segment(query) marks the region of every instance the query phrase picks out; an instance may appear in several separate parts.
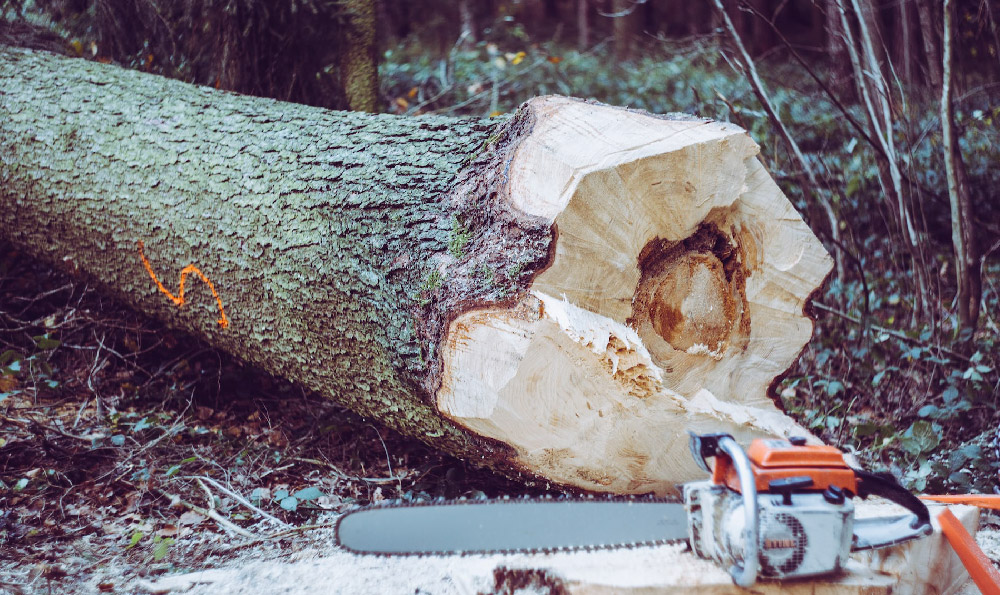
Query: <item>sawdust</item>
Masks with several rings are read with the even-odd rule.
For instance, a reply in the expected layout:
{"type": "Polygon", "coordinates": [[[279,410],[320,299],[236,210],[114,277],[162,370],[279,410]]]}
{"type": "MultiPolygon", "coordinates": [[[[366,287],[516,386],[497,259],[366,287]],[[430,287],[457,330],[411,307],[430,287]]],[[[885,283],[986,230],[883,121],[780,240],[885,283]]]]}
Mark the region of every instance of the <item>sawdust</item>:
{"type": "Polygon", "coordinates": [[[683,544],[609,551],[498,555],[401,557],[357,556],[332,547],[332,551],[293,563],[273,561],[245,565],[241,568],[222,571],[216,569],[163,579],[156,583],[136,584],[148,592],[166,593],[170,589],[186,590],[192,595],[225,595],[243,593],[302,595],[373,593],[394,594],[431,593],[438,595],[493,593],[502,589],[496,569],[506,569],[505,576],[514,571],[544,571],[557,585],[538,584],[530,591],[547,593],[559,590],[563,584],[570,586],[569,592],[574,592],[573,585],[607,586],[621,589],[675,586],[681,584],[731,586],[729,576],[719,568],[686,552],[683,544]]]}

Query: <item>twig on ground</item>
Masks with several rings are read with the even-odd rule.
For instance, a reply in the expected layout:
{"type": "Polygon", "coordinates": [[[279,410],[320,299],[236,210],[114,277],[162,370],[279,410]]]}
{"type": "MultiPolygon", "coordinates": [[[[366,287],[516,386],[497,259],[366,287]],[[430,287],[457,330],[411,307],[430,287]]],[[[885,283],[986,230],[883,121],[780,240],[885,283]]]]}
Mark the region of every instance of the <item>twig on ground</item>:
{"type": "Polygon", "coordinates": [[[331,528],[336,527],[336,522],[297,526],[267,535],[268,536],[259,537],[251,541],[233,545],[223,550],[222,553],[227,554],[242,549],[254,546],[263,542],[286,537],[297,533],[301,533],[312,530],[331,528]]]}
{"type": "Polygon", "coordinates": [[[94,358],[94,361],[87,376],[86,384],[88,388],[95,397],[95,416],[99,418],[103,417],[103,410],[104,406],[101,395],[93,384],[94,376],[109,364],[109,359],[101,360],[101,353],[104,348],[105,333],[98,339],[96,329],[93,333],[94,338],[97,342],[97,347],[94,358]]]}
{"type": "Polygon", "coordinates": [[[215,496],[200,479],[196,477],[196,482],[205,494],[208,505],[208,509],[214,511],[216,507],[215,506],[215,496]]]}
{"type": "Polygon", "coordinates": [[[332,471],[338,478],[347,480],[362,481],[369,483],[374,483],[379,484],[396,482],[407,478],[407,475],[401,475],[384,478],[364,477],[348,475],[332,464],[327,462],[316,459],[297,457],[292,457],[291,460],[324,467],[332,471]]]}
{"type": "Polygon", "coordinates": [[[187,478],[196,480],[200,482],[205,481],[211,484],[217,489],[225,493],[245,507],[255,512],[262,517],[275,523],[283,527],[288,527],[292,526],[266,512],[254,505],[247,499],[213,479],[205,476],[187,476],[187,478]]]}
{"type": "Polygon", "coordinates": [[[90,398],[85,398],[82,403],[80,408],[79,408],[72,427],[74,429],[78,426],[82,416],[83,411],[84,411],[89,403],[90,398]]]}
{"type": "MultiPolygon", "coordinates": [[[[386,458],[388,471],[388,475],[391,477],[393,474],[390,457],[387,447],[378,430],[374,425],[370,424],[369,425],[375,432],[383,448],[386,458]]],[[[401,481],[398,487],[402,491],[401,481]]]]}
{"type": "Polygon", "coordinates": [[[270,469],[262,473],[257,478],[262,479],[267,476],[273,473],[279,472],[290,468],[295,466],[293,462],[293,464],[284,465],[276,468],[270,469]]]}
{"type": "MultiPolygon", "coordinates": [[[[54,425],[49,425],[40,423],[35,419],[31,419],[30,423],[43,430],[48,430],[56,433],[64,437],[69,438],[90,444],[93,444],[94,436],[89,435],[81,436],[68,433],[60,429],[54,425]]],[[[12,421],[10,418],[4,418],[12,421]]]]}
{"type": "Polygon", "coordinates": [[[157,488],[156,491],[170,500],[171,506],[180,505],[196,513],[214,520],[219,526],[228,531],[252,539],[257,539],[258,536],[251,532],[236,525],[224,517],[214,510],[209,510],[190,503],[184,500],[178,496],[157,488]]]}

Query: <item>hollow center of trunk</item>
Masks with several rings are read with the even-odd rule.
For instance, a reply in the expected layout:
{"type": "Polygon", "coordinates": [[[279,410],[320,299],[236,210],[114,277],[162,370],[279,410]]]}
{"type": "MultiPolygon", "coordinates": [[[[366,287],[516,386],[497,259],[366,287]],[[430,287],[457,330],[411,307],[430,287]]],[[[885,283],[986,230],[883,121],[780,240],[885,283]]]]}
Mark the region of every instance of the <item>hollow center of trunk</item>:
{"type": "Polygon", "coordinates": [[[721,261],[712,253],[689,253],[678,256],[659,274],[649,279],[652,301],[649,314],[654,330],[677,350],[686,350],[697,344],[705,345],[712,351],[723,350],[734,325],[735,302],[725,277],[721,261]]]}
{"type": "Polygon", "coordinates": [[[629,322],[636,329],[650,329],[674,350],[694,353],[721,354],[729,347],[744,315],[745,276],[736,248],[730,239],[712,224],[701,226],[692,236],[678,243],[655,239],[646,245],[638,258],[642,273],[633,304],[633,314],[629,322]]]}

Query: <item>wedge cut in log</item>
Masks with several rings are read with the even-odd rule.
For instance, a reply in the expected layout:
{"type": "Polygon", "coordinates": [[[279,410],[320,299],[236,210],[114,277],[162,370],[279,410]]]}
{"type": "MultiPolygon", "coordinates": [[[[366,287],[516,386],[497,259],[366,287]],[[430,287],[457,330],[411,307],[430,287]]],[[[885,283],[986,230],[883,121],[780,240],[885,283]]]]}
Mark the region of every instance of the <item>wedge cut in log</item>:
{"type": "Polygon", "coordinates": [[[508,475],[586,490],[619,493],[672,492],[676,483],[700,476],[687,448],[688,432],[731,432],[743,441],[755,436],[808,434],[776,407],[772,388],[812,335],[807,303],[831,269],[831,259],[757,160],[758,145],[736,126],[687,116],[661,116],[562,97],[533,98],[509,117],[489,120],[393,116],[338,112],[221,92],[109,66],[19,49],[0,48],[0,238],[88,278],[122,301],[256,365],[326,395],[401,432],[508,475]]]}

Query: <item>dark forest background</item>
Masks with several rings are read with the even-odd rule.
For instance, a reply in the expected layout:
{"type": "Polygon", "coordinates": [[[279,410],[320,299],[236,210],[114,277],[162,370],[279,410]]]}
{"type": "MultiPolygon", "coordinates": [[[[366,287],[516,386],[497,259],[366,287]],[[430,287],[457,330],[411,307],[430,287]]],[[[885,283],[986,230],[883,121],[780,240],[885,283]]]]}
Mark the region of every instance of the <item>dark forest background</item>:
{"type": "MultiPolygon", "coordinates": [[[[48,49],[228,90],[331,108],[389,112],[409,116],[429,113],[500,118],[529,97],[555,92],[658,112],[687,112],[740,124],[762,147],[761,159],[835,258],[838,267],[816,300],[817,328],[814,339],[779,389],[787,410],[826,439],[897,472],[914,489],[993,491],[998,486],[1000,405],[1000,199],[1000,4],[994,0],[126,0],[0,0],[0,42],[48,49]]],[[[55,361],[57,348],[42,328],[3,338],[1,370],[15,380],[27,361],[55,361]]],[[[28,389],[26,382],[0,384],[0,395],[28,389]]],[[[8,254],[4,291],[13,292],[13,266],[8,254]]]]}

